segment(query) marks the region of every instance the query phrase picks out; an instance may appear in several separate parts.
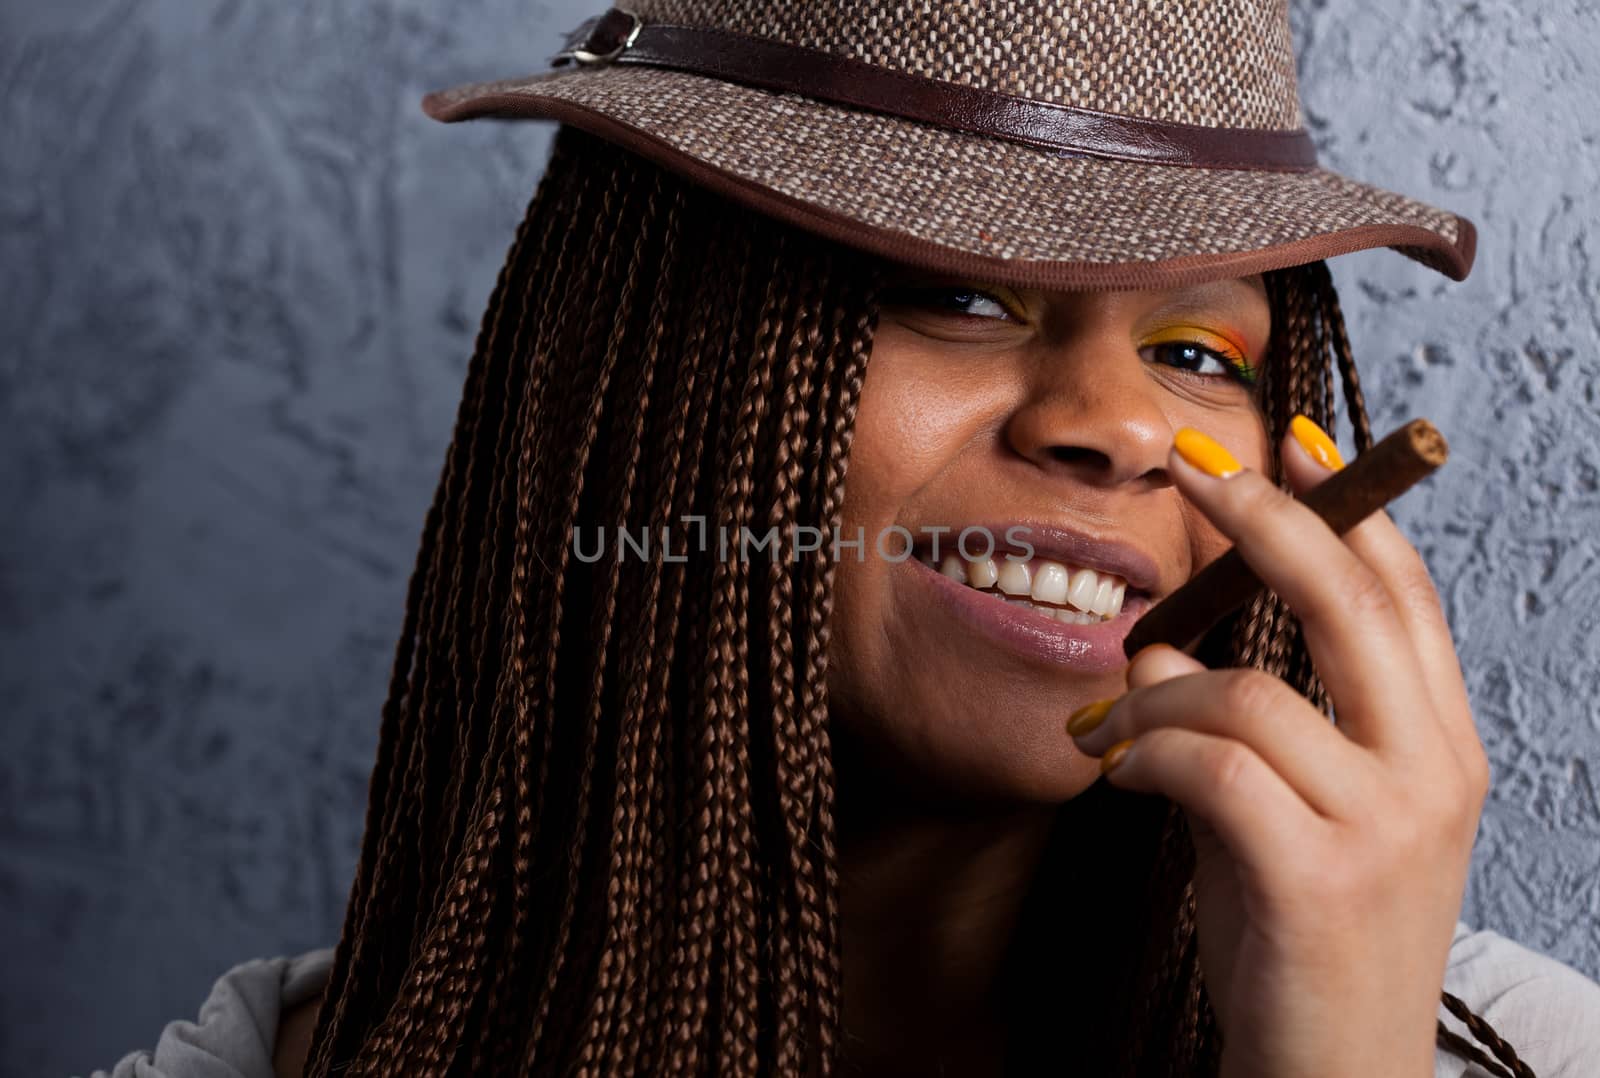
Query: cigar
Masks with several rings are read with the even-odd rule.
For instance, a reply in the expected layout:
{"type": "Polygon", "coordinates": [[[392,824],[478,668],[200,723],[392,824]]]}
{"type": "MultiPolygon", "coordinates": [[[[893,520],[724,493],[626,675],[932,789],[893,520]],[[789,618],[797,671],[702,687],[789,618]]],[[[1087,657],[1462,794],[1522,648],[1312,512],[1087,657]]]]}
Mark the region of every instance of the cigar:
{"type": "MultiPolygon", "coordinates": [[[[1341,536],[1434,471],[1445,461],[1449,449],[1443,436],[1427,420],[1418,418],[1397,429],[1307,494],[1302,501],[1341,536]]],[[[1126,637],[1123,648],[1128,658],[1150,644],[1165,643],[1184,650],[1225,617],[1252,599],[1264,585],[1236,550],[1229,550],[1144,614],[1126,637]]]]}

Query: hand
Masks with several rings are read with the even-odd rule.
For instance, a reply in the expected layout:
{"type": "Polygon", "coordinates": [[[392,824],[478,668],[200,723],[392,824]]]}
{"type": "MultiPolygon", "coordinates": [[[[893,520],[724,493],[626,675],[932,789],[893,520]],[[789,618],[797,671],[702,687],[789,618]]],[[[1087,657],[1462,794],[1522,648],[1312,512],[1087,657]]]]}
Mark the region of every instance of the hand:
{"type": "MultiPolygon", "coordinates": [[[[1096,757],[1130,739],[1125,751],[1113,753],[1107,781],[1126,789],[1166,795],[1186,809],[1196,845],[1197,934],[1202,971],[1225,1038],[1222,1072],[1227,1078],[1361,1075],[1432,1076],[1439,996],[1489,773],[1446,622],[1423,561],[1384,512],[1370,517],[1341,538],[1305,507],[1253,470],[1216,477],[1189,463],[1175,447],[1169,462],[1172,479],[1303,621],[1307,646],[1335,706],[1335,725],[1281,680],[1251,669],[1209,670],[1173,647],[1142,650],[1127,670],[1129,690],[1077,744],[1096,757]]],[[[1288,434],[1281,449],[1290,484],[1301,493],[1332,474],[1288,434]]]]}

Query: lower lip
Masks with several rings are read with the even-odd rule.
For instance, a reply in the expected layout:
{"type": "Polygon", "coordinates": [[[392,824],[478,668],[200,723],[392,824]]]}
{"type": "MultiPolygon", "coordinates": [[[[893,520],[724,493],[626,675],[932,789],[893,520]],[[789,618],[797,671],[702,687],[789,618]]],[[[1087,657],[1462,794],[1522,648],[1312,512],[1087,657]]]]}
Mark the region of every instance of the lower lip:
{"type": "Polygon", "coordinates": [[[1103,622],[1085,625],[1064,623],[1006,602],[950,578],[915,558],[908,558],[900,564],[911,567],[912,578],[925,587],[933,600],[957,620],[964,622],[1017,653],[1055,665],[1092,673],[1115,672],[1127,665],[1122,645],[1130,629],[1151,603],[1145,596],[1128,596],[1118,617],[1103,622]]]}

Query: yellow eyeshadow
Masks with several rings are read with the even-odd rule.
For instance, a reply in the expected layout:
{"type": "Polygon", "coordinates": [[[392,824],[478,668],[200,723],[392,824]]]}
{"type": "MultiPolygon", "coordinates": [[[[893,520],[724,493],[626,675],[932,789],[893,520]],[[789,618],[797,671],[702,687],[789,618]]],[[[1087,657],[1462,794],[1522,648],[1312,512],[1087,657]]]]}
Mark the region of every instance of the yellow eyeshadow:
{"type": "Polygon", "coordinates": [[[1240,348],[1227,339],[1197,327],[1177,326],[1158,331],[1143,341],[1145,346],[1165,343],[1190,342],[1201,344],[1236,362],[1247,362],[1240,348]]]}
{"type": "Polygon", "coordinates": [[[1254,384],[1257,370],[1244,355],[1242,349],[1227,339],[1200,327],[1179,325],[1159,330],[1143,340],[1141,348],[1168,343],[1192,343],[1200,345],[1215,352],[1233,366],[1247,382],[1254,384]]]}

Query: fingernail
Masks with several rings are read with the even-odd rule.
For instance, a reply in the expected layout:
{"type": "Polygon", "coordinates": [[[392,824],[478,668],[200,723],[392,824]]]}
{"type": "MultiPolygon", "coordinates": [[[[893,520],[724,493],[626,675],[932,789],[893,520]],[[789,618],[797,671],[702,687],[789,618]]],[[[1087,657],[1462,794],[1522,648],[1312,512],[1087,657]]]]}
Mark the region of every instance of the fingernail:
{"type": "Polygon", "coordinates": [[[1321,427],[1304,415],[1297,414],[1290,421],[1290,431],[1303,449],[1315,460],[1330,470],[1337,470],[1343,467],[1345,463],[1334,441],[1321,427]]]}
{"type": "Polygon", "coordinates": [[[1242,467],[1226,449],[1210,437],[1192,428],[1184,427],[1175,434],[1174,446],[1186,462],[1214,477],[1227,478],[1242,471],[1242,467]]]}
{"type": "Polygon", "coordinates": [[[1131,738],[1117,743],[1108,750],[1101,759],[1100,768],[1101,775],[1107,775],[1121,764],[1134,743],[1131,738]]]}
{"type": "Polygon", "coordinates": [[[1091,703],[1077,710],[1069,717],[1066,728],[1069,735],[1073,737],[1084,736],[1099,726],[1116,702],[1115,697],[1091,703]]]}

